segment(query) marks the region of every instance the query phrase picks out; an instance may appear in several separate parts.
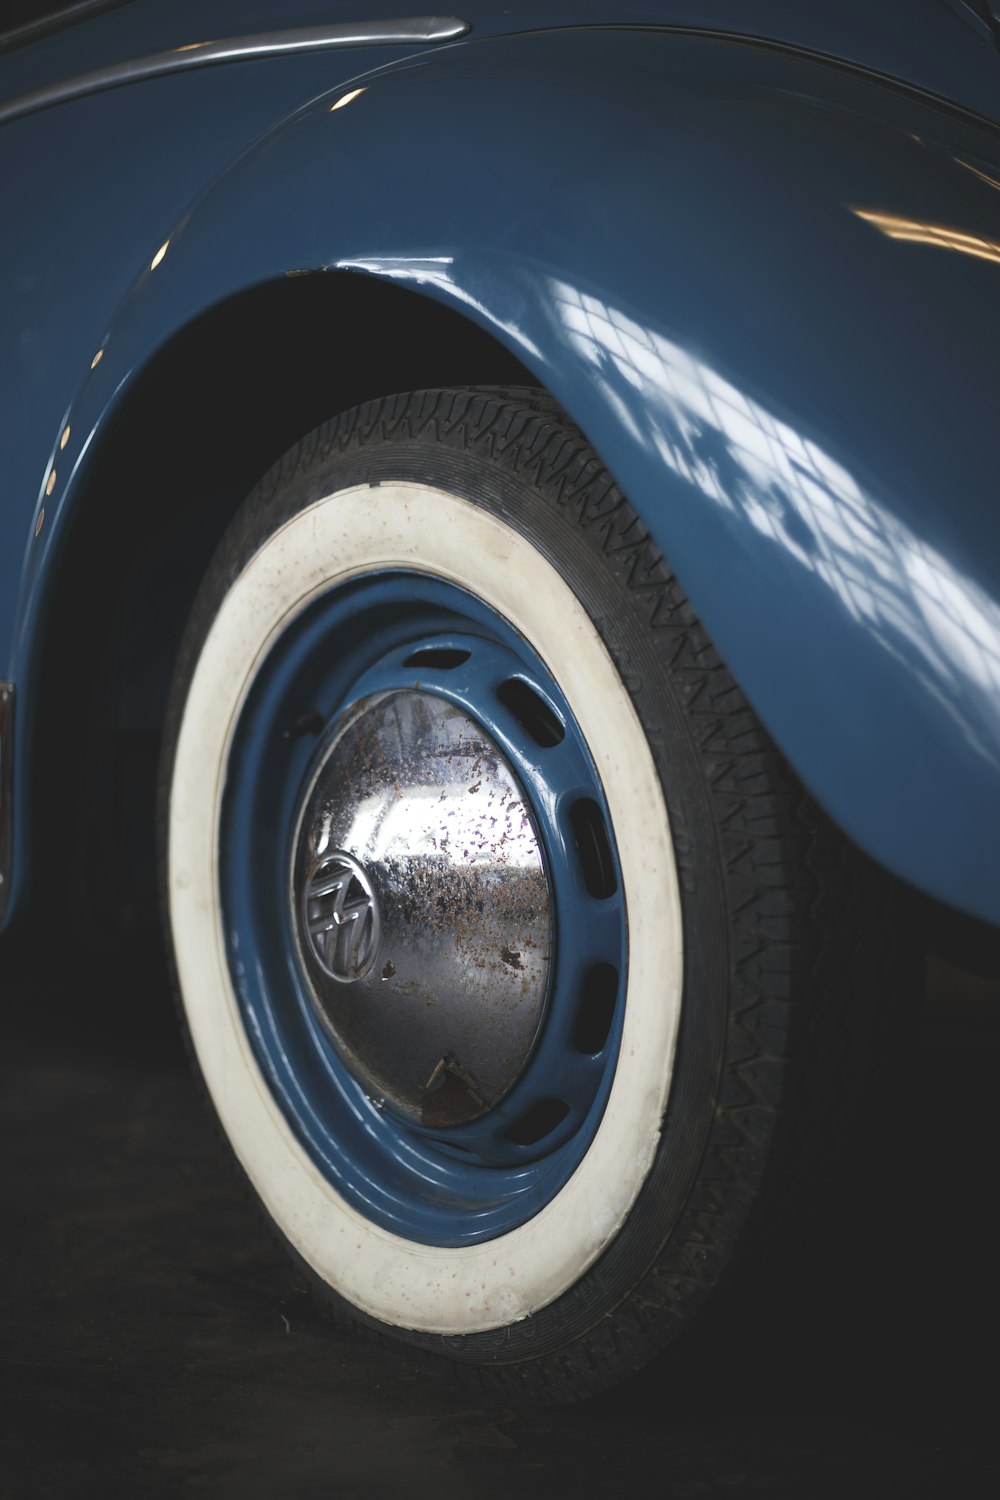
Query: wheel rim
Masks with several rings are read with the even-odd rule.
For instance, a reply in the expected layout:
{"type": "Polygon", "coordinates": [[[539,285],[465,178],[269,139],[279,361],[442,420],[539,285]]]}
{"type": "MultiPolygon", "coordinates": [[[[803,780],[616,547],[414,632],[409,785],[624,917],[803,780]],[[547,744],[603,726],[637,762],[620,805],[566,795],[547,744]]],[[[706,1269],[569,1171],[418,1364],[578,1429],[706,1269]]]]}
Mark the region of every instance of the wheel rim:
{"type": "Polygon", "coordinates": [[[507,1326],[548,1306],[579,1281],[616,1239],[654,1164],[670,1090],[682,1002],[684,965],[678,867],[662,785],[647,736],[617,662],[576,591],[542,548],[489,510],[437,485],[385,480],[336,488],[282,518],[237,574],[222,582],[209,627],[197,643],[179,717],[170,772],[166,859],[168,915],[179,986],[198,1063],[226,1134],[266,1212],[311,1271],[362,1314],[397,1329],[444,1336],[472,1335],[507,1326]],[[224,817],[242,760],[232,752],[245,709],[277,642],[319,601],[377,572],[432,573],[492,606],[536,651],[561,686],[598,770],[615,832],[628,918],[628,977],[613,1082],[592,1141],[562,1189],[507,1233],[453,1246],[431,1246],[375,1223],[320,1170],[294,1130],[261,1064],[249,1008],[247,967],[233,952],[231,914],[223,911],[224,817]]]}
{"type": "MultiPolygon", "coordinates": [[[[220,892],[230,971],[247,1034],[265,1079],[288,1124],[324,1178],[371,1222],[419,1244],[469,1246],[518,1227],[558,1194],[588,1151],[612,1086],[621,1035],[627,944],[625,901],[611,822],[598,775],[569,704],[534,649],[497,611],[453,582],[399,569],[358,577],[319,598],[272,641],[234,726],[220,826],[220,892]],[[447,962],[451,1023],[419,1027],[405,1017],[414,998],[413,950],[399,912],[422,913],[413,879],[390,890],[384,867],[358,832],[357,801],[342,789],[364,764],[359,746],[381,725],[419,709],[431,723],[430,736],[474,734],[489,763],[489,786],[472,793],[472,761],[447,789],[445,814],[484,792],[525,806],[520,852],[536,859],[514,900],[508,892],[474,922],[470,949],[483,963],[494,952],[502,999],[490,1007],[447,962]],[[337,940],[326,967],[310,933],[309,912],[332,894],[365,926],[354,949],[337,940]],[[334,806],[337,838],[316,850],[314,829],[334,806]],[[383,1007],[381,1025],[368,1025],[377,1005],[383,1007]]],[[[462,877],[467,918],[495,887],[496,860],[486,869],[474,853],[452,862],[462,877]]],[[[386,791],[393,776],[379,782],[381,822],[408,804],[386,791]]],[[[442,931],[454,948],[460,913],[442,931]]]]}

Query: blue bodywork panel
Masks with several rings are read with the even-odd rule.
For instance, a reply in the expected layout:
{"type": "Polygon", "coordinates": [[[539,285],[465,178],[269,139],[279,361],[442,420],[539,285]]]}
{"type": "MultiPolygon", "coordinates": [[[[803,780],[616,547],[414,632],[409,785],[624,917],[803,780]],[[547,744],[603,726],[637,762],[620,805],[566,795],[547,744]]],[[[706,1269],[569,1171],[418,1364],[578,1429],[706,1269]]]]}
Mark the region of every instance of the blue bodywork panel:
{"type": "MultiPolygon", "coordinates": [[[[644,517],[742,687],[803,779],[835,819],[872,855],[936,897],[1000,923],[1000,535],[995,484],[995,362],[1000,340],[1000,134],[977,114],[1000,117],[1000,59],[980,32],[943,3],[807,6],[719,3],[616,5],[613,30],[567,24],[608,19],[609,5],[464,6],[471,39],[408,57],[392,47],[243,63],[136,84],[28,116],[0,128],[0,172],[17,231],[0,240],[0,277],[16,358],[4,362],[0,514],[0,674],[18,685],[20,742],[27,742],[39,625],[59,603],[47,584],[95,442],[127,390],[176,331],[232,294],[295,271],[390,278],[458,310],[506,343],[577,419],[644,517]],[[779,39],[780,49],[730,37],[622,29],[654,20],[779,39]],[[861,65],[958,101],[965,111],[944,108],[859,71],[861,65]],[[838,55],[860,67],[834,67],[795,48],[838,55]],[[363,89],[345,108],[329,109],[346,89],[363,89]]],[[[0,62],[0,97],[65,76],[72,39],[73,72],[191,38],[329,20],[329,5],[150,5],[140,0],[0,62]]],[[[17,818],[14,872],[23,884],[30,830],[17,818]]],[[[343,7],[351,19],[379,13],[374,3],[343,7]]]]}
{"type": "MultiPolygon", "coordinates": [[[[901,80],[995,119],[1000,103],[995,49],[964,0],[743,0],[525,0],[499,6],[495,0],[471,0],[453,12],[471,23],[473,38],[569,26],[658,26],[741,36],[816,52],[901,80]]],[[[135,0],[64,31],[7,59],[0,57],[0,100],[97,68],[209,39],[325,24],[340,20],[354,22],[423,13],[421,7],[387,6],[383,0],[175,0],[135,0]]],[[[335,74],[338,63],[327,60],[335,74]]]]}

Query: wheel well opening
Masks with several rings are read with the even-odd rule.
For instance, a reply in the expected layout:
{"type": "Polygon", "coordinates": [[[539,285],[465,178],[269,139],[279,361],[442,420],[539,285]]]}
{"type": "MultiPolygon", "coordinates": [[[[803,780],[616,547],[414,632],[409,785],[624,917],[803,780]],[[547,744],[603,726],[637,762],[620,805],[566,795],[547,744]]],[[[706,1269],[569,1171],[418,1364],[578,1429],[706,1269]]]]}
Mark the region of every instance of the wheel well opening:
{"type": "Polygon", "coordinates": [[[33,847],[67,839],[66,807],[73,809],[84,909],[79,913],[89,932],[108,932],[110,942],[155,920],[155,781],[162,726],[173,662],[198,586],[227,525],[256,481],[297,439],[327,418],[360,402],[407,390],[468,384],[536,384],[532,375],[497,340],[461,315],[415,292],[356,273],[319,273],[283,278],[233,298],[182,329],[136,378],[96,449],[51,581],[35,691],[37,705],[28,814],[33,847]]]}

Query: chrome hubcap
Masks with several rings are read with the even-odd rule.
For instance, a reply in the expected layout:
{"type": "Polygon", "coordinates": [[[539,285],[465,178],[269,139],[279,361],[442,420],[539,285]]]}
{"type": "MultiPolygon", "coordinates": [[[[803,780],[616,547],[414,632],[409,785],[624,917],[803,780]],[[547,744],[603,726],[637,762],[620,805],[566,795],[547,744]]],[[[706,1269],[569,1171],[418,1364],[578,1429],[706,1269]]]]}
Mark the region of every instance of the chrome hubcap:
{"type": "Polygon", "coordinates": [[[305,797],[295,840],[292,881],[297,942],[312,1005],[341,1057],[373,1097],[413,1120],[437,1129],[474,1120],[495,1107],[522,1074],[541,1024],[550,985],[553,912],[540,837],[526,798],[505,757],[483,727],[443,697],[417,689],[379,693],[356,705],[336,727],[305,797]]]}

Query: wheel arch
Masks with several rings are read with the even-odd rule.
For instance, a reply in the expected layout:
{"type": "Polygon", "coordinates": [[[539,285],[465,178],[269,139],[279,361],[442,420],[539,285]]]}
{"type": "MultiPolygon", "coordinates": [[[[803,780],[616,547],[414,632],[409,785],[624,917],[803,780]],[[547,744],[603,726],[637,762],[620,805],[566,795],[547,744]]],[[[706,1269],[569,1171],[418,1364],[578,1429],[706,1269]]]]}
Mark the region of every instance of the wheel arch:
{"type": "MultiPolygon", "coordinates": [[[[314,102],[244,155],[182,220],[123,303],[79,401],[79,426],[101,451],[104,421],[162,339],[252,287],[332,284],[349,271],[447,308],[490,359],[462,379],[491,380],[511,359],[559,400],[588,436],[644,518],[748,698],[811,791],[841,826],[879,860],[932,895],[995,923],[1000,912],[1000,762],[997,709],[1000,664],[1000,545],[993,513],[992,350],[1000,339],[1000,305],[989,255],[959,255],[962,234],[987,250],[1000,244],[996,132],[816,60],[697,37],[573,31],[507,38],[422,58],[375,76],[342,100],[314,102]],[[420,120],[422,138],[454,146],[421,154],[418,171],[400,172],[399,120],[420,120]],[[466,139],[454,141],[455,114],[470,122],[466,139]],[[950,240],[916,233],[954,224],[950,240]],[[835,270],[817,296],[817,267],[835,270]],[[510,112],[513,78],[525,108],[510,112]]],[[[339,345],[308,392],[298,432],[339,399],[326,377],[339,345]]],[[[394,330],[378,342],[380,395],[400,381],[394,330]]],[[[42,564],[27,573],[22,618],[30,638],[42,564]]],[[[68,538],[80,485],[59,523],[68,538]]],[[[20,690],[19,744],[32,696],[20,690]]]]}
{"type": "Polygon", "coordinates": [[[254,483],[300,436],[332,413],[399,390],[445,385],[532,383],[532,377],[510,352],[462,315],[391,282],[345,273],[277,278],[227,299],[187,323],[137,371],[91,452],[45,588],[32,677],[31,757],[21,757],[20,807],[31,831],[31,846],[48,845],[65,827],[67,803],[79,810],[78,846],[86,853],[85,920],[91,931],[143,925],[154,914],[153,821],[156,763],[169,683],[179,641],[202,577],[226,527],[254,483]],[[74,754],[67,768],[64,741],[67,723],[74,725],[74,754]],[[372,328],[391,329],[392,339],[372,340],[372,328]],[[47,789],[61,786],[58,809],[47,789]]]}

